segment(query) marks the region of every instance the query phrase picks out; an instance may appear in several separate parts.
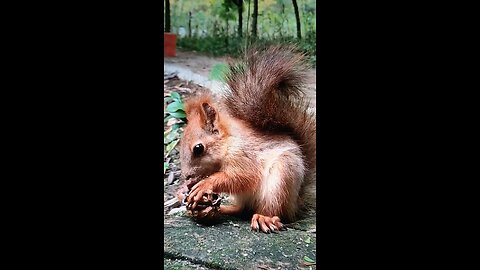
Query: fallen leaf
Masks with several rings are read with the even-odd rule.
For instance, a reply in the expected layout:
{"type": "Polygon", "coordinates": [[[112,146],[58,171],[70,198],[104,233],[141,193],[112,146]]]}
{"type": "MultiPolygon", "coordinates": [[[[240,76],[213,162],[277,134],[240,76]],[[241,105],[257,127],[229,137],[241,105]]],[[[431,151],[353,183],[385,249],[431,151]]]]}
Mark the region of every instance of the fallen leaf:
{"type": "Polygon", "coordinates": [[[307,256],[304,256],[303,260],[306,262],[310,263],[314,263],[316,262],[307,256]]]}
{"type": "Polygon", "coordinates": [[[164,173],[165,175],[166,171],[169,167],[169,163],[168,162],[164,162],[164,173]]]}
{"type": "Polygon", "coordinates": [[[183,104],[177,101],[175,101],[171,103],[166,107],[166,111],[168,111],[170,113],[176,112],[180,110],[184,111],[184,107],[183,104]]]}
{"type": "Polygon", "coordinates": [[[302,262],[301,261],[301,265],[304,266],[309,266],[316,265],[316,263],[302,262]]]}
{"type": "Polygon", "coordinates": [[[172,130],[174,128],[170,127],[168,129],[164,131],[164,137],[168,135],[172,130]]]}
{"type": "Polygon", "coordinates": [[[176,197],[173,198],[165,202],[164,203],[164,207],[176,207],[181,205],[181,201],[180,203],[176,197]]]}
{"type": "Polygon", "coordinates": [[[172,112],[169,114],[177,118],[186,118],[186,114],[182,111],[178,111],[174,112],[172,112]]]}
{"type": "Polygon", "coordinates": [[[173,215],[181,212],[185,212],[186,211],[186,207],[185,206],[181,206],[181,207],[171,209],[168,214],[169,215],[173,215]]]}
{"type": "Polygon", "coordinates": [[[178,101],[181,101],[181,99],[180,95],[176,92],[171,92],[170,95],[172,98],[178,101]]]}
{"type": "Polygon", "coordinates": [[[165,136],[164,134],[164,144],[169,144],[173,141],[177,139],[179,135],[177,130],[173,130],[165,136]]]}
{"type": "Polygon", "coordinates": [[[182,121],[180,119],[174,118],[173,117],[171,118],[167,121],[166,125],[169,127],[173,126],[173,125],[178,123],[182,123],[182,121]]]}
{"type": "Polygon", "coordinates": [[[170,185],[173,181],[174,177],[174,173],[171,171],[170,171],[167,181],[168,185],[170,185]]]}
{"type": "Polygon", "coordinates": [[[179,141],[180,140],[175,140],[171,142],[166,146],[166,156],[168,156],[173,149],[177,144],[179,141]]]}
{"type": "Polygon", "coordinates": [[[164,118],[164,123],[168,123],[168,120],[173,119],[171,118],[175,118],[171,115],[168,115],[168,116],[164,118]]]}
{"type": "Polygon", "coordinates": [[[175,86],[174,88],[181,91],[189,92],[192,90],[189,88],[181,87],[177,87],[175,86]]]}

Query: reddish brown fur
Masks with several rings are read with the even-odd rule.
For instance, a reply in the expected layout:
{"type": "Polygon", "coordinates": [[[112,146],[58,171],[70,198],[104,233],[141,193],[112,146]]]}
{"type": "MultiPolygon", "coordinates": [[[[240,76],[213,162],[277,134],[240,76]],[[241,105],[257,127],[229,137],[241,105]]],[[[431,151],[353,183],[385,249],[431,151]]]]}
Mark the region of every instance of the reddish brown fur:
{"type": "MultiPolygon", "coordinates": [[[[258,180],[258,175],[255,171],[256,164],[247,156],[238,156],[229,149],[228,142],[231,137],[232,127],[228,125],[234,120],[227,114],[219,110],[219,106],[214,102],[210,93],[204,92],[186,101],[185,106],[188,124],[185,130],[181,143],[181,165],[190,164],[182,167],[182,172],[186,177],[193,173],[197,177],[203,178],[208,176],[216,182],[217,188],[220,192],[235,193],[249,191],[255,188],[255,184],[258,180]],[[207,118],[202,106],[205,102],[217,111],[214,126],[219,132],[219,134],[212,134],[208,131],[207,118]],[[202,162],[196,161],[192,161],[191,150],[197,142],[202,142],[206,147],[207,154],[202,158],[202,162]],[[216,170],[204,164],[206,159],[215,161],[209,163],[218,163],[216,170]],[[190,166],[193,165],[198,164],[198,166],[190,166]]],[[[248,137],[248,126],[239,123],[240,127],[232,131],[237,132],[239,128],[247,132],[243,135],[248,137]]],[[[243,152],[249,149],[242,149],[243,152]]]]}

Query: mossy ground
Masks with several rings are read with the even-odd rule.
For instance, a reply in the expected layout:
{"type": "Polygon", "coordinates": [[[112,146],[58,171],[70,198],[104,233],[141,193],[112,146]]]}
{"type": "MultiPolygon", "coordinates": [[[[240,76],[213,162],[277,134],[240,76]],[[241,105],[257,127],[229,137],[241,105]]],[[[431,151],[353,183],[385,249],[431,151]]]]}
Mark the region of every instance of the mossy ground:
{"type": "MultiPolygon", "coordinates": [[[[306,266],[309,262],[304,260],[305,256],[316,262],[316,234],[298,229],[290,229],[278,233],[266,234],[250,230],[249,221],[236,218],[226,218],[219,224],[208,226],[200,225],[183,215],[175,215],[164,218],[164,256],[170,259],[180,259],[195,265],[185,269],[195,269],[198,265],[212,269],[315,269],[315,265],[306,266]]],[[[303,227],[308,228],[314,220],[307,220],[303,227]]]]}

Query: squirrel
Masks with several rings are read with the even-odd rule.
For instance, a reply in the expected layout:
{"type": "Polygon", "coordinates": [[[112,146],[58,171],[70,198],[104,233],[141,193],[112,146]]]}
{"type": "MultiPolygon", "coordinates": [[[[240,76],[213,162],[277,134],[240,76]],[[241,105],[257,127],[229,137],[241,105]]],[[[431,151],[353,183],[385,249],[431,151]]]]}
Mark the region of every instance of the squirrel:
{"type": "Polygon", "coordinates": [[[204,194],[227,193],[233,197],[233,205],[220,206],[220,214],[237,215],[252,210],[251,226],[252,230],[268,233],[286,229],[282,222],[293,222],[308,212],[315,211],[316,175],[316,113],[308,109],[308,101],[304,96],[303,88],[308,66],[305,60],[305,55],[292,45],[277,45],[268,47],[255,47],[247,51],[244,60],[237,63],[229,63],[226,78],[227,89],[216,98],[210,91],[202,91],[185,101],[185,109],[187,121],[180,143],[180,158],[182,177],[189,181],[194,181],[187,202],[194,210],[204,194]]]}

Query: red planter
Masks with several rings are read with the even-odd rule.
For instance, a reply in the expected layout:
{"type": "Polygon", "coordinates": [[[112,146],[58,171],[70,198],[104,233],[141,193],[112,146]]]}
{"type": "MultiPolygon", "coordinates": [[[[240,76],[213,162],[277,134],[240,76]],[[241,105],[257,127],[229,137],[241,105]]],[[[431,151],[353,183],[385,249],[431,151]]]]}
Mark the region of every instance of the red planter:
{"type": "Polygon", "coordinates": [[[176,55],[176,34],[172,33],[168,33],[164,32],[164,52],[165,56],[170,57],[175,57],[176,55]]]}

